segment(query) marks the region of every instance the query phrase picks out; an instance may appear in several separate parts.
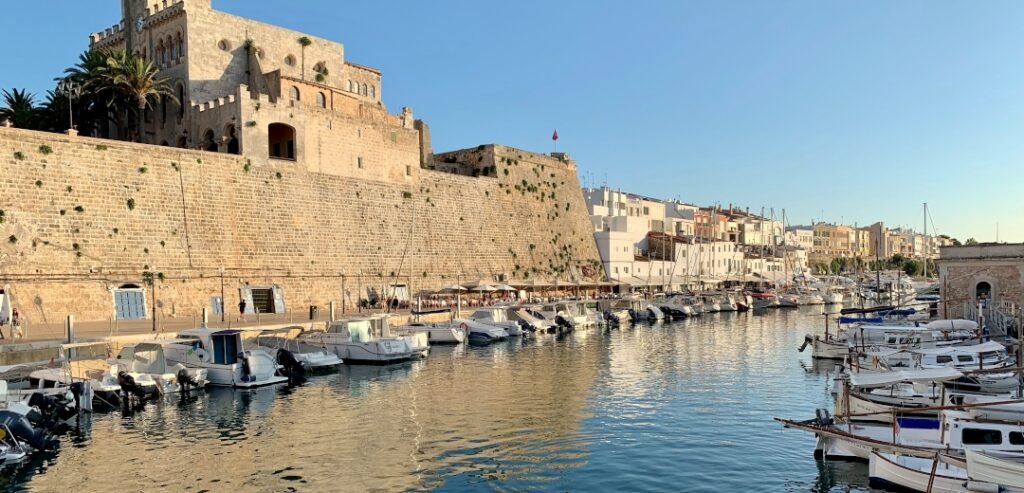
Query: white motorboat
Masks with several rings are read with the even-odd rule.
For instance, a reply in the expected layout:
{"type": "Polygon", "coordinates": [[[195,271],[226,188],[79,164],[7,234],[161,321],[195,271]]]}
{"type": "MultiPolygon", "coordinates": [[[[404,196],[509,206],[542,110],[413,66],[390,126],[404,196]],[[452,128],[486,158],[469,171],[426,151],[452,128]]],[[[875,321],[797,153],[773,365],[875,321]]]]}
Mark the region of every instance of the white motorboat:
{"type": "Polygon", "coordinates": [[[261,330],[256,337],[256,344],[274,356],[279,365],[285,366],[290,358],[300,365],[305,372],[319,372],[336,370],[343,364],[343,360],[332,351],[325,347],[312,345],[289,336],[293,329],[275,329],[273,330],[261,330]]]}
{"type": "Polygon", "coordinates": [[[477,344],[486,344],[503,340],[509,337],[508,332],[503,328],[468,319],[457,319],[454,322],[467,333],[468,340],[472,343],[477,344]]]}
{"type": "Polygon", "coordinates": [[[250,388],[287,382],[288,378],[278,375],[276,359],[266,351],[260,348],[245,349],[241,335],[242,331],[234,329],[227,330],[200,328],[181,331],[175,340],[162,341],[165,356],[168,362],[181,364],[188,368],[206,369],[210,385],[250,388]]]}
{"type": "Polygon", "coordinates": [[[778,306],[784,308],[795,308],[801,306],[801,301],[800,297],[794,294],[785,293],[777,295],[777,299],[779,304],[778,306]]]}
{"type": "Polygon", "coordinates": [[[831,290],[822,295],[824,304],[830,305],[833,304],[842,304],[844,301],[844,295],[840,292],[831,290]]]}
{"type": "Polygon", "coordinates": [[[394,329],[397,334],[404,334],[413,332],[426,334],[428,344],[435,345],[441,345],[460,344],[466,341],[466,331],[457,325],[450,322],[431,323],[427,322],[412,322],[408,324],[394,329]]]}
{"type": "Polygon", "coordinates": [[[524,331],[521,325],[516,321],[509,318],[508,314],[509,308],[504,306],[479,307],[467,318],[488,325],[504,329],[509,335],[514,337],[523,335],[524,331]]]}
{"type": "Polygon", "coordinates": [[[61,367],[39,369],[29,373],[29,385],[36,389],[66,389],[77,383],[83,387],[82,402],[82,410],[91,411],[96,407],[103,409],[111,409],[119,407],[121,403],[121,385],[103,378],[109,369],[109,365],[105,360],[95,357],[78,358],[79,353],[86,355],[106,352],[106,343],[97,343],[77,343],[63,344],[60,349],[64,359],[61,367]]]}
{"type": "Polygon", "coordinates": [[[1002,491],[1008,491],[1009,487],[1024,492],[1024,455],[974,450],[966,450],[967,473],[971,480],[996,484],[1004,488],[1002,491]]]}
{"type": "Polygon", "coordinates": [[[430,344],[428,334],[420,332],[414,332],[410,333],[400,333],[395,335],[404,340],[409,347],[411,351],[413,359],[423,359],[428,357],[430,348],[430,344]]]}
{"type": "Polygon", "coordinates": [[[840,330],[838,334],[828,337],[809,334],[805,335],[805,340],[799,350],[803,351],[808,345],[812,345],[812,357],[818,359],[844,359],[850,356],[851,349],[878,351],[884,349],[899,350],[953,346],[969,341],[975,335],[974,331],[963,329],[944,329],[944,323],[921,326],[909,325],[856,325],[840,330]]]}
{"type": "Polygon", "coordinates": [[[181,388],[204,388],[208,382],[207,376],[208,370],[204,368],[188,368],[180,363],[168,367],[162,344],[154,341],[125,344],[111,362],[114,366],[111,371],[104,375],[105,379],[112,378],[115,384],[120,372],[125,372],[133,378],[136,383],[145,387],[152,385],[157,393],[161,395],[178,392],[181,388]]]}
{"type": "Polygon", "coordinates": [[[391,336],[386,319],[378,317],[359,318],[329,322],[325,332],[311,331],[303,333],[300,339],[315,345],[321,345],[332,350],[347,364],[388,364],[406,361],[416,357],[414,350],[405,338],[391,336]]]}
{"type": "Polygon", "coordinates": [[[557,323],[553,320],[549,320],[541,313],[529,307],[524,306],[522,307],[516,307],[509,312],[510,319],[521,322],[528,326],[532,330],[536,332],[552,332],[557,330],[557,323]]]}

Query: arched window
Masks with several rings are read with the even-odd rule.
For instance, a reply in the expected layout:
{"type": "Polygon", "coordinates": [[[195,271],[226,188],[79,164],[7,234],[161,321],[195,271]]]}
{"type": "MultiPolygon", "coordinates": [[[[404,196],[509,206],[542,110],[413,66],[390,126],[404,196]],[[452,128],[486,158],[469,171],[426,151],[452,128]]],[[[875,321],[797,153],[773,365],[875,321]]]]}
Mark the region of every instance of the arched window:
{"type": "Polygon", "coordinates": [[[322,92],[318,92],[316,98],[316,102],[318,107],[322,108],[326,108],[326,98],[324,93],[322,92]]]}
{"type": "Polygon", "coordinates": [[[177,85],[178,107],[178,117],[179,121],[183,119],[184,113],[185,104],[186,104],[185,98],[184,87],[180,81],[177,85]]]}
{"type": "Polygon", "coordinates": [[[369,92],[370,97],[375,98],[376,96],[376,90],[374,85],[370,85],[370,94],[369,92]]]}
{"type": "Polygon", "coordinates": [[[176,61],[179,55],[178,50],[178,46],[171,37],[167,37],[167,46],[169,47],[168,51],[170,52],[170,59],[176,61]]]}
{"type": "Polygon", "coordinates": [[[184,39],[183,38],[181,34],[182,33],[178,33],[177,38],[178,53],[180,57],[185,57],[186,52],[185,51],[184,39]]]}
{"type": "Polygon", "coordinates": [[[299,101],[300,99],[300,93],[297,87],[293,86],[291,86],[289,92],[289,96],[290,100],[295,101],[299,101]]]}
{"type": "Polygon", "coordinates": [[[165,146],[165,147],[169,146],[169,145],[168,141],[164,140],[160,143],[161,146],[165,146]]]}
{"type": "Polygon", "coordinates": [[[353,86],[353,82],[352,80],[348,80],[347,87],[348,92],[354,92],[353,86]]]}
{"type": "Polygon", "coordinates": [[[156,52],[156,59],[158,63],[164,63],[164,44],[162,39],[159,41],[155,50],[156,52]]]}
{"type": "Polygon", "coordinates": [[[211,129],[207,129],[203,135],[203,139],[201,143],[201,149],[212,152],[217,152],[218,147],[215,139],[216,139],[214,131],[211,129]]]}
{"type": "Polygon", "coordinates": [[[177,142],[177,147],[180,148],[186,148],[187,146],[187,138],[184,136],[180,136],[177,142]]]}
{"type": "Polygon", "coordinates": [[[227,147],[227,152],[231,154],[240,154],[239,140],[238,139],[235,127],[233,124],[228,124],[225,130],[225,134],[228,138],[227,147]]]}
{"type": "Polygon", "coordinates": [[[362,95],[364,95],[364,96],[368,94],[368,88],[367,84],[363,83],[362,86],[362,95]]]}
{"type": "Polygon", "coordinates": [[[268,128],[268,137],[269,157],[279,159],[296,160],[295,129],[287,124],[279,123],[271,123],[268,128]]]}

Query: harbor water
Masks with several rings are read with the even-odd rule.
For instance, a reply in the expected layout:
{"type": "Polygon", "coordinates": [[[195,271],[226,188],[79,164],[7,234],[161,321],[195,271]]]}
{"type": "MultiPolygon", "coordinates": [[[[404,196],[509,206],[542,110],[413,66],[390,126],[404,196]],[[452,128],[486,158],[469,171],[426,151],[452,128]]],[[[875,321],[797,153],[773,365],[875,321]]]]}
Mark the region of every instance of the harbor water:
{"type": "Polygon", "coordinates": [[[434,347],[428,360],[384,367],[346,366],[339,373],[313,377],[301,385],[247,391],[213,389],[185,401],[169,399],[132,414],[97,414],[83,421],[54,454],[37,454],[28,462],[4,470],[7,491],[213,491],[709,491],[868,491],[866,464],[815,461],[813,435],[783,428],[773,417],[811,418],[818,407],[832,407],[827,385],[831,364],[813,365],[809,352],[796,352],[806,332],[824,330],[821,306],[792,310],[713,314],[672,323],[583,331],[560,338],[542,336],[481,347],[434,347]]]}

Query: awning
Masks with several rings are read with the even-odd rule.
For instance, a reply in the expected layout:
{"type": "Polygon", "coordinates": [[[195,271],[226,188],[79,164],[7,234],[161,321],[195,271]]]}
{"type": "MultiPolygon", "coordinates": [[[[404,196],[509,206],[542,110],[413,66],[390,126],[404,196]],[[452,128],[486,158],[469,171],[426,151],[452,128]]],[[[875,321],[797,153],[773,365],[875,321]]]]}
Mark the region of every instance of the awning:
{"type": "Polygon", "coordinates": [[[935,369],[909,370],[874,373],[854,373],[849,375],[851,387],[881,387],[903,382],[912,383],[942,382],[954,380],[963,377],[963,373],[953,368],[939,368],[935,369]]]}
{"type": "Polygon", "coordinates": [[[989,341],[981,344],[965,346],[951,346],[939,348],[914,349],[909,351],[917,354],[928,355],[932,355],[954,353],[961,353],[978,354],[987,352],[1004,351],[1007,349],[1001,344],[993,341],[989,341]]]}

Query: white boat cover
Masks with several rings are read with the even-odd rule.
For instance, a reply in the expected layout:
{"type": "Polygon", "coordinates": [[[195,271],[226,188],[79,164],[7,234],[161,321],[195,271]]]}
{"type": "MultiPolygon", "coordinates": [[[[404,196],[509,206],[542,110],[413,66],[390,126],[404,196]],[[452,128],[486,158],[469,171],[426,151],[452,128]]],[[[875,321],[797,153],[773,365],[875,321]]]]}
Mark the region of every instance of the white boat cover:
{"type": "Polygon", "coordinates": [[[948,319],[946,320],[935,320],[928,323],[927,327],[931,329],[940,330],[977,330],[978,327],[976,322],[974,321],[962,319],[948,319]]]}
{"type": "Polygon", "coordinates": [[[908,351],[918,354],[926,355],[933,355],[953,353],[963,353],[978,354],[987,352],[1004,351],[1006,348],[1000,343],[993,341],[989,341],[981,344],[964,346],[950,346],[938,348],[933,348],[913,349],[908,351]]]}
{"type": "Polygon", "coordinates": [[[530,324],[538,327],[542,327],[548,324],[547,323],[535,317],[530,314],[524,309],[520,309],[515,312],[520,318],[530,324]]]}
{"type": "Polygon", "coordinates": [[[909,370],[874,373],[854,373],[849,375],[851,386],[860,388],[889,386],[900,382],[913,383],[941,382],[959,379],[964,374],[953,368],[944,368],[909,370]]]}
{"type": "Polygon", "coordinates": [[[972,479],[995,483],[1005,487],[1024,488],[1024,456],[1017,455],[967,449],[966,454],[968,469],[972,479]]]}
{"type": "Polygon", "coordinates": [[[931,329],[925,326],[901,325],[862,325],[852,330],[855,332],[860,330],[871,331],[900,332],[927,332],[936,329],[931,329]]]}

